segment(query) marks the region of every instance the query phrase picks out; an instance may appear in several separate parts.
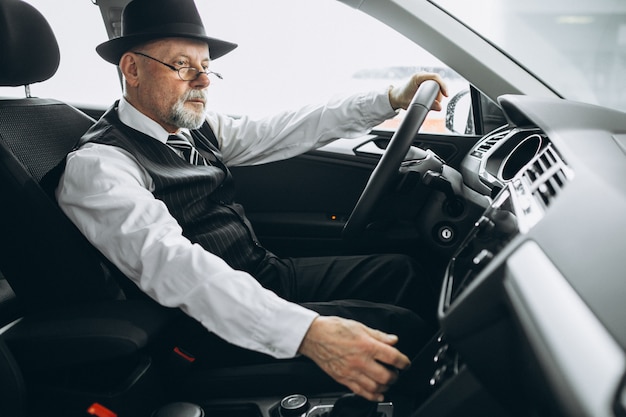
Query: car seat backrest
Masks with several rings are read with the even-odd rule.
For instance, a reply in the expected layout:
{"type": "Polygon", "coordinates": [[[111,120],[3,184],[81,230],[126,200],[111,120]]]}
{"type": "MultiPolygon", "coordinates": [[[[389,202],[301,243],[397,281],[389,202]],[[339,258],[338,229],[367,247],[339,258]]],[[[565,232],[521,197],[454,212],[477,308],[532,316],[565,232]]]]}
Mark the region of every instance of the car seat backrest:
{"type": "MultiPolygon", "coordinates": [[[[89,243],[62,212],[51,197],[40,185],[41,179],[67,155],[82,135],[95,121],[74,107],[54,99],[28,97],[30,88],[26,88],[27,95],[24,99],[0,99],[0,246],[0,267],[23,306],[29,311],[63,304],[121,297],[122,293],[110,274],[102,255],[89,243]]],[[[44,17],[33,7],[20,0],[0,0],[0,63],[0,86],[25,86],[45,80],[55,73],[59,63],[59,51],[55,36],[44,17]]]]}

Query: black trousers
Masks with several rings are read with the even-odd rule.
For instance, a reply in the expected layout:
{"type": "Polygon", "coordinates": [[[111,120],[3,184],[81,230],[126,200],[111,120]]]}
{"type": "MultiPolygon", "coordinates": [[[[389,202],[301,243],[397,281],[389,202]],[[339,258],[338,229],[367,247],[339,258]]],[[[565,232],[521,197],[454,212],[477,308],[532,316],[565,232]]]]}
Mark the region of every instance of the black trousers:
{"type": "MultiPolygon", "coordinates": [[[[358,321],[373,328],[399,336],[398,349],[411,358],[422,348],[436,330],[436,295],[428,279],[422,273],[419,265],[408,256],[392,254],[376,255],[281,259],[272,257],[253,275],[263,286],[273,291],[283,298],[327,316],[337,316],[358,321]]],[[[178,345],[197,358],[193,366],[206,369],[230,366],[270,363],[276,360],[269,356],[237,347],[226,342],[208,331],[197,322],[186,317],[174,326],[178,345]]]]}
{"type": "Polygon", "coordinates": [[[409,256],[394,254],[381,254],[379,255],[297,258],[270,258],[255,275],[256,279],[265,287],[275,292],[283,298],[296,303],[303,304],[316,311],[315,304],[333,302],[340,300],[358,300],[381,304],[379,308],[384,309],[386,305],[402,307],[412,311],[419,315],[422,320],[432,323],[435,319],[435,291],[417,263],[409,256]]]}

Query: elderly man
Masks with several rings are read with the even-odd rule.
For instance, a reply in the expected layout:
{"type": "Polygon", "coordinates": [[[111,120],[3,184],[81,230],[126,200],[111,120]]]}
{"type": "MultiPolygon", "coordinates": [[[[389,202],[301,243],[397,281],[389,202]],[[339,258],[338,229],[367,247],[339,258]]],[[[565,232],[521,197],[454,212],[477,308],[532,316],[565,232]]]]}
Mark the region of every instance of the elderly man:
{"type": "Polygon", "coordinates": [[[122,36],[101,44],[96,50],[105,60],[119,66],[124,78],[124,94],[83,138],[76,150],[69,154],[56,193],[60,206],[88,239],[143,291],[162,305],[181,308],[190,318],[191,340],[202,340],[202,345],[187,347],[198,357],[213,355],[211,342],[232,344],[235,362],[239,347],[281,359],[302,355],[311,359],[333,378],[366,399],[379,400],[397,377],[397,370],[408,367],[410,359],[395,346],[399,337],[386,331],[397,332],[409,351],[431,334],[433,328],[408,309],[429,314],[435,303],[425,280],[419,280],[419,269],[410,258],[397,255],[300,259],[281,259],[261,246],[241,207],[233,202],[233,180],[228,166],[269,162],[300,154],[337,138],[359,136],[408,105],[419,84],[426,79],[438,80],[445,95],[444,82],[434,74],[416,75],[404,86],[350,97],[327,104],[290,111],[263,120],[235,119],[208,111],[205,96],[213,75],[210,62],[234,49],[237,45],[207,36],[193,0],[133,0],[123,11],[122,36]]]}

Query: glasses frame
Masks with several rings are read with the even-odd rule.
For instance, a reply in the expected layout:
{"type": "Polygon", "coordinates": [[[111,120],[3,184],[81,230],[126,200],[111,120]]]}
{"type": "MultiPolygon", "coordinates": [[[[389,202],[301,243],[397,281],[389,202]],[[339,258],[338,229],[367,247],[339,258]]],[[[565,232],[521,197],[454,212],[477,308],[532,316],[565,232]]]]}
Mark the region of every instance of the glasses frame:
{"type": "Polygon", "coordinates": [[[153,57],[142,52],[138,51],[132,51],[132,53],[148,58],[163,65],[172,70],[177,72],[180,79],[184,81],[195,81],[202,74],[206,74],[207,76],[214,75],[219,79],[223,79],[223,76],[219,73],[208,69],[202,71],[194,67],[188,66],[190,67],[182,67],[178,68],[172,65],[168,64],[153,57]],[[186,71],[192,70],[196,71],[196,77],[189,79],[184,79],[180,72],[182,70],[188,70],[186,71]]]}

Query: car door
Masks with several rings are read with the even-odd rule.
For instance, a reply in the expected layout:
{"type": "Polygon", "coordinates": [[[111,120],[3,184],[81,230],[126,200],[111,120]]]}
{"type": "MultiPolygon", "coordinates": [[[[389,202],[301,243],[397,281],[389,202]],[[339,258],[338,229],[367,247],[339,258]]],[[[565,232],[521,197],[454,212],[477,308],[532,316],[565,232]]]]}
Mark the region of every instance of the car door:
{"type": "MultiPolygon", "coordinates": [[[[505,123],[495,105],[470,86],[461,76],[417,45],[375,19],[335,1],[300,2],[296,5],[279,1],[263,2],[264,26],[257,31],[255,26],[232,55],[214,63],[229,81],[211,86],[214,104],[230,114],[268,114],[266,107],[276,110],[319,102],[336,95],[385,88],[390,85],[401,85],[415,72],[438,72],[446,82],[450,91],[441,112],[431,112],[414,143],[418,147],[431,150],[453,167],[457,166],[481,133],[505,123]],[[242,85],[241,92],[233,90],[233,84],[242,85]],[[265,100],[276,95],[278,104],[265,100]],[[259,57],[258,50],[263,50],[263,57],[259,57]],[[237,77],[234,83],[230,81],[231,76],[237,77]]],[[[362,235],[358,240],[342,238],[342,229],[387,144],[403,119],[403,111],[397,117],[382,124],[367,135],[356,139],[344,139],[292,159],[268,164],[232,168],[238,191],[237,198],[244,206],[261,241],[278,254],[290,256],[307,256],[378,251],[414,251],[421,239],[420,235],[407,233],[406,223],[389,221],[396,207],[413,203],[400,193],[390,193],[378,210],[390,213],[370,229],[375,232],[362,235]]],[[[234,20],[246,20],[247,13],[261,13],[260,6],[241,7],[243,17],[234,20]]],[[[419,215],[418,201],[413,210],[404,210],[404,217],[419,215]]],[[[232,31],[231,39],[242,38],[243,33],[232,31]]],[[[419,197],[426,199],[430,193],[421,190],[419,197]]],[[[207,9],[206,15],[211,25],[213,21],[207,9]]]]}
{"type": "MultiPolygon", "coordinates": [[[[262,242],[277,253],[290,256],[311,256],[342,253],[356,253],[376,251],[412,251],[414,245],[419,245],[420,235],[401,233],[400,227],[407,227],[402,223],[390,222],[389,216],[382,216],[383,227],[376,228],[374,219],[369,233],[362,234],[359,239],[344,239],[342,235],[343,227],[394,131],[377,131],[356,140],[341,139],[336,143],[288,160],[261,165],[232,168],[238,191],[237,198],[244,206],[262,242]]],[[[477,138],[473,135],[435,134],[423,133],[415,139],[414,145],[424,149],[431,149],[451,164],[458,163],[477,138]]],[[[386,197],[389,201],[380,202],[381,210],[394,211],[391,201],[399,205],[410,198],[404,194],[412,192],[420,184],[413,184],[410,190],[390,190],[386,197]]],[[[420,207],[415,207],[408,216],[418,213],[420,207]]],[[[421,196],[428,198],[429,192],[421,192],[421,196]]]]}

